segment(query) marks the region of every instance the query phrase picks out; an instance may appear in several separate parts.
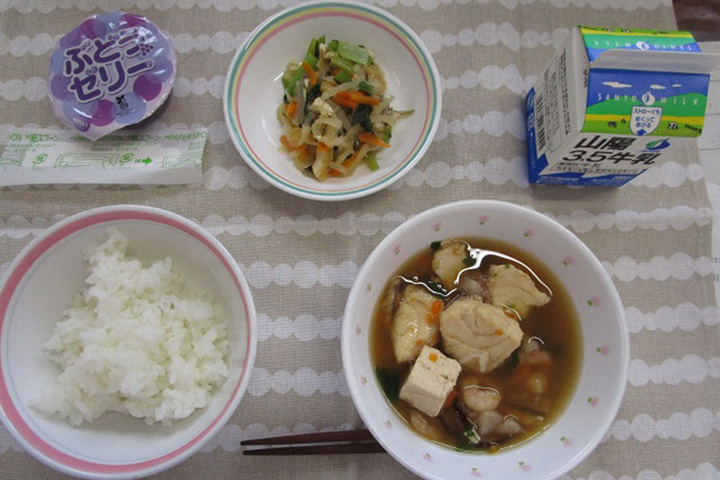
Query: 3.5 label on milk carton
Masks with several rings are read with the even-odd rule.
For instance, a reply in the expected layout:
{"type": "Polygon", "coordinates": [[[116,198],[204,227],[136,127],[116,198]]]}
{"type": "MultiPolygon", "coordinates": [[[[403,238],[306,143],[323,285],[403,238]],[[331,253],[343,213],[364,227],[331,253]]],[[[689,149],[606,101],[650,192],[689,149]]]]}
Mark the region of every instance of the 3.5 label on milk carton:
{"type": "Polygon", "coordinates": [[[621,186],[653,166],[673,157],[703,131],[710,71],[720,65],[720,56],[702,53],[691,34],[683,32],[578,27],[573,29],[568,39],[558,50],[526,98],[526,119],[528,154],[528,177],[531,183],[621,186]]]}
{"type": "Polygon", "coordinates": [[[553,165],[547,172],[552,173],[569,172],[591,174],[595,176],[604,175],[613,172],[623,174],[639,173],[655,163],[663,150],[671,146],[670,139],[651,140],[647,138],[640,138],[629,136],[610,136],[599,134],[588,134],[579,136],[576,142],[569,145],[567,151],[561,156],[561,160],[553,165]]]}

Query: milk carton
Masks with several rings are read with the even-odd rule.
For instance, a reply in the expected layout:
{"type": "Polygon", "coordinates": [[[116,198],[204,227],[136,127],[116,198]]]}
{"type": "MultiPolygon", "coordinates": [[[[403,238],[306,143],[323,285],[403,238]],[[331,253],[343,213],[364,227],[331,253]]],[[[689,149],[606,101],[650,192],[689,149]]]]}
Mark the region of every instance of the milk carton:
{"type": "Polygon", "coordinates": [[[562,47],[557,52],[526,98],[526,116],[529,180],[533,183],[583,185],[621,186],[652,166],[674,157],[680,149],[702,133],[706,106],[710,72],[720,64],[720,55],[702,53],[690,32],[681,32],[575,27],[562,47]]]}

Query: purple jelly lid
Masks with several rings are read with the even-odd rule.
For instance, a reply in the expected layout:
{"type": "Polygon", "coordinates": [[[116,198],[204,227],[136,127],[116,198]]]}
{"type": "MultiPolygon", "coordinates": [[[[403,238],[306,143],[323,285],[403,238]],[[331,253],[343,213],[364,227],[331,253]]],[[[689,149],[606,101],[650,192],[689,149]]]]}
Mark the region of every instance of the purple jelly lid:
{"type": "Polygon", "coordinates": [[[139,122],[149,116],[167,99],[175,79],[176,69],[176,55],[168,38],[151,22],[142,16],[123,12],[116,12],[91,16],[67,35],[61,38],[51,56],[51,71],[48,83],[48,91],[56,116],[65,124],[91,140],[95,140],[115,130],[139,122]]]}

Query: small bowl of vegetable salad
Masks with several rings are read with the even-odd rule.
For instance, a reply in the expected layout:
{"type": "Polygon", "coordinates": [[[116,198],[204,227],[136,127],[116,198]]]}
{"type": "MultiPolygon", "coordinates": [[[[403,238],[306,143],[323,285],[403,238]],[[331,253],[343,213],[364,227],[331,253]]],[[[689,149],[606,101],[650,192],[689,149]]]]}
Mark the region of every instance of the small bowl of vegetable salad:
{"type": "Polygon", "coordinates": [[[224,93],[224,113],[230,136],[246,163],[266,181],[287,192],[305,198],[328,201],[358,198],[385,188],[403,176],[423,157],[436,131],[441,111],[441,95],[439,75],[433,59],[417,35],[399,19],[376,7],[352,2],[311,2],[284,10],[259,25],[247,38],[236,54],[229,68],[224,93]]]}

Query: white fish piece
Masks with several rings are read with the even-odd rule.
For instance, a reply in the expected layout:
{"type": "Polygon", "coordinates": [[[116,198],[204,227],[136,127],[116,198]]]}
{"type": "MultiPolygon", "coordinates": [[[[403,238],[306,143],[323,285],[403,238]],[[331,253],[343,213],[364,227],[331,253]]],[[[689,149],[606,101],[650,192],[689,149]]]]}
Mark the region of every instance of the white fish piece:
{"type": "Polygon", "coordinates": [[[520,319],[525,318],[533,307],[545,305],[550,301],[551,297],[537,288],[533,279],[527,273],[508,263],[501,265],[494,265],[489,268],[487,284],[492,304],[497,306],[514,310],[518,315],[520,319]]]}
{"type": "Polygon", "coordinates": [[[442,285],[448,290],[455,289],[455,282],[460,272],[469,267],[465,263],[466,258],[468,258],[468,244],[461,240],[443,240],[438,249],[433,255],[432,266],[433,271],[440,277],[442,285]]]}
{"type": "Polygon", "coordinates": [[[398,362],[415,361],[424,345],[433,346],[439,341],[439,322],[437,316],[432,314],[432,305],[437,299],[423,286],[410,284],[403,290],[401,299],[395,311],[391,333],[392,337],[395,355],[398,362]]]}
{"type": "Polygon", "coordinates": [[[459,298],[450,304],[440,315],[440,329],[443,341],[444,349],[448,354],[470,370],[486,373],[493,370],[511,355],[520,345],[523,337],[523,333],[517,322],[507,316],[502,308],[482,302],[475,297],[468,296],[459,298]]]}

